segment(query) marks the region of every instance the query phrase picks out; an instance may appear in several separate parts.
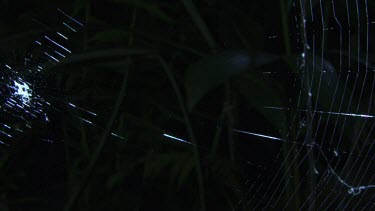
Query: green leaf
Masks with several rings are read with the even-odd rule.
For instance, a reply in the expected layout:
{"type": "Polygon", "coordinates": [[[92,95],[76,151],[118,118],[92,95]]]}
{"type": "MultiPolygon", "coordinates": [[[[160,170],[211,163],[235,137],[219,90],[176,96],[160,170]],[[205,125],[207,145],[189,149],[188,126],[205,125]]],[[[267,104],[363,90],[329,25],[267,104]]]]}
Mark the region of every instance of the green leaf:
{"type": "Polygon", "coordinates": [[[129,35],[129,32],[123,30],[111,29],[113,30],[108,30],[96,33],[94,36],[89,39],[89,42],[112,42],[116,41],[123,40],[129,35]]]}
{"type": "Polygon", "coordinates": [[[0,210],[6,211],[10,210],[9,209],[8,205],[1,203],[0,204],[0,210]]]}
{"type": "Polygon", "coordinates": [[[147,158],[145,164],[143,177],[146,178],[153,179],[159,176],[160,176],[161,172],[166,169],[167,166],[170,165],[173,160],[170,154],[150,153],[147,158]]]}
{"type": "Polygon", "coordinates": [[[194,170],[195,165],[195,161],[193,155],[189,152],[179,152],[177,153],[171,153],[170,156],[173,161],[169,169],[170,180],[169,181],[169,185],[176,185],[179,189],[187,180],[189,175],[191,175],[193,170],[194,170]]]}
{"type": "Polygon", "coordinates": [[[284,107],[286,100],[286,96],[281,85],[277,85],[275,82],[272,86],[265,81],[258,78],[253,77],[250,75],[245,75],[240,78],[236,78],[234,85],[238,92],[243,96],[250,106],[259,112],[270,123],[276,128],[286,132],[287,119],[286,112],[281,110],[276,111],[269,109],[264,108],[267,106],[275,106],[284,107]]]}
{"type": "Polygon", "coordinates": [[[238,74],[246,72],[246,71],[250,64],[250,56],[244,52],[225,52],[217,55],[209,56],[191,65],[188,69],[186,75],[186,80],[185,84],[187,95],[188,110],[192,110],[195,105],[210,91],[226,81],[232,76],[238,74]]]}
{"type": "Polygon", "coordinates": [[[214,49],[216,48],[216,43],[207,25],[201,16],[198,10],[192,0],[181,0],[181,1],[192,18],[193,21],[211,48],[214,49]]]}
{"type": "Polygon", "coordinates": [[[84,9],[87,5],[88,4],[88,0],[76,0],[74,4],[74,10],[73,14],[76,15],[78,14],[80,10],[84,9]]]}
{"type": "Polygon", "coordinates": [[[179,189],[188,181],[189,177],[189,176],[193,175],[194,171],[195,164],[195,160],[194,160],[193,156],[189,156],[181,166],[183,166],[183,168],[181,168],[181,171],[179,177],[178,176],[177,186],[179,189]]]}
{"type": "Polygon", "coordinates": [[[188,108],[190,110],[207,94],[212,90],[231,78],[236,75],[244,74],[252,67],[260,66],[274,61],[277,57],[270,55],[259,55],[251,57],[246,51],[227,51],[222,53],[206,57],[190,66],[187,71],[185,85],[187,98],[188,108]]]}
{"type": "Polygon", "coordinates": [[[128,56],[132,56],[147,55],[153,54],[157,51],[153,50],[147,49],[122,49],[118,48],[120,49],[112,49],[100,50],[91,52],[87,52],[80,54],[75,54],[55,65],[52,67],[57,67],[70,64],[93,64],[93,62],[97,63],[101,63],[106,60],[110,60],[112,61],[116,59],[120,59],[125,60],[128,56]]]}
{"type": "Polygon", "coordinates": [[[111,0],[114,2],[121,3],[125,3],[133,5],[139,8],[143,9],[153,16],[168,23],[172,23],[173,22],[173,18],[169,17],[164,11],[162,11],[156,3],[152,1],[142,0],[111,0]]]}

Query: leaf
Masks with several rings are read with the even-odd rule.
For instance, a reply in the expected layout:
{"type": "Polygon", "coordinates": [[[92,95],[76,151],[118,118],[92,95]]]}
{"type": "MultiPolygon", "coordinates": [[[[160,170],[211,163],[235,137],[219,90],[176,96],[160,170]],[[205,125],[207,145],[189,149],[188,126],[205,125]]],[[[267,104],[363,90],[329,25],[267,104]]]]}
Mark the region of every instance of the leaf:
{"type": "Polygon", "coordinates": [[[181,1],[188,12],[192,18],[193,21],[211,48],[214,49],[216,48],[216,43],[207,25],[201,16],[198,10],[192,0],[181,0],[181,1]]]}
{"type": "Polygon", "coordinates": [[[134,56],[145,55],[154,54],[155,52],[154,50],[146,49],[123,49],[119,48],[117,49],[112,49],[100,50],[91,52],[87,52],[80,54],[75,54],[55,65],[53,67],[57,66],[61,66],[71,64],[80,64],[85,63],[92,64],[94,60],[95,62],[96,63],[100,63],[104,61],[102,60],[108,60],[123,59],[123,60],[129,56],[134,56]]]}
{"type": "Polygon", "coordinates": [[[183,166],[183,168],[181,170],[179,177],[178,176],[177,187],[180,189],[188,180],[190,175],[192,175],[196,166],[195,161],[194,163],[195,159],[191,156],[190,155],[181,166],[183,166]]]}
{"type": "Polygon", "coordinates": [[[88,143],[86,131],[84,126],[82,122],[80,125],[81,139],[81,148],[83,153],[88,160],[90,159],[90,152],[89,143],[88,143]]]}
{"type": "Polygon", "coordinates": [[[283,107],[284,103],[286,100],[286,96],[281,86],[277,86],[274,82],[273,87],[265,81],[259,79],[245,74],[242,78],[236,78],[234,85],[238,92],[245,98],[249,105],[260,113],[270,123],[276,128],[286,132],[286,122],[287,120],[285,111],[275,111],[265,108],[265,106],[278,106],[283,107]]]}
{"type": "Polygon", "coordinates": [[[153,179],[159,176],[160,176],[161,172],[166,169],[166,168],[173,160],[170,154],[166,154],[150,153],[147,158],[145,164],[143,177],[146,178],[153,179]]]}
{"type": "Polygon", "coordinates": [[[9,208],[7,204],[0,203],[0,210],[7,211],[9,210],[9,208]]]}
{"type": "Polygon", "coordinates": [[[190,152],[180,152],[172,154],[171,155],[171,159],[173,159],[173,164],[172,162],[169,171],[170,178],[169,183],[171,185],[176,185],[179,189],[187,180],[189,175],[191,175],[193,170],[194,170],[195,164],[195,160],[190,152]]]}
{"type": "Polygon", "coordinates": [[[245,53],[241,52],[225,52],[220,54],[209,56],[191,65],[187,70],[185,86],[186,87],[188,108],[190,111],[198,103],[200,99],[206,95],[209,91],[215,88],[226,81],[232,76],[237,74],[244,73],[250,65],[250,56],[245,53]]]}
{"type": "Polygon", "coordinates": [[[113,189],[116,185],[117,184],[121,182],[125,176],[127,174],[123,171],[119,171],[121,172],[118,172],[114,174],[109,177],[106,183],[106,188],[109,190],[113,189]]]}
{"type": "Polygon", "coordinates": [[[96,33],[94,36],[89,39],[89,42],[112,42],[116,41],[123,40],[129,35],[129,32],[126,31],[113,29],[114,30],[108,30],[96,33]]]}
{"type": "Polygon", "coordinates": [[[173,22],[173,18],[169,17],[164,11],[162,11],[156,3],[152,1],[142,0],[111,0],[114,2],[120,3],[124,3],[131,4],[139,8],[143,9],[153,16],[168,23],[172,23],[173,22]]]}
{"type": "Polygon", "coordinates": [[[76,2],[75,0],[74,6],[74,10],[73,14],[76,15],[78,14],[80,10],[84,9],[86,6],[87,8],[88,0],[77,0],[76,2]]]}
{"type": "Polygon", "coordinates": [[[190,66],[187,71],[185,85],[187,98],[188,108],[190,110],[209,92],[234,76],[246,73],[250,68],[260,66],[274,61],[277,57],[270,55],[259,55],[251,57],[247,52],[238,50],[240,51],[228,51],[211,56],[206,57],[190,66]]]}

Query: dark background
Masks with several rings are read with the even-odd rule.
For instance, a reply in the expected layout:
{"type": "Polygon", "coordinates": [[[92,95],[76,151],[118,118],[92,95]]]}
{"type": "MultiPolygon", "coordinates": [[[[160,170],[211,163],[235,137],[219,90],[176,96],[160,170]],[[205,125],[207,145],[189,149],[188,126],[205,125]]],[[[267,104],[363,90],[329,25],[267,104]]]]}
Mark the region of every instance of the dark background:
{"type": "MultiPolygon", "coordinates": [[[[60,112],[51,112],[52,123],[48,125],[34,123],[34,127],[10,141],[10,146],[1,148],[0,167],[0,210],[200,210],[251,210],[252,205],[244,202],[255,197],[255,203],[267,204],[267,199],[248,192],[254,181],[270,182],[282,161],[282,149],[289,145],[254,136],[235,133],[232,128],[278,137],[285,137],[294,130],[294,123],[289,123],[293,112],[266,110],[264,106],[288,107],[296,102],[295,96],[300,92],[295,83],[296,63],[295,58],[303,49],[297,39],[299,30],[294,19],[297,12],[290,1],[239,1],[213,0],[187,1],[112,0],[98,1],[77,0],[79,1],[0,1],[0,46],[4,61],[15,62],[29,50],[34,40],[48,32],[59,30],[61,19],[56,8],[60,8],[84,23],[85,27],[72,35],[68,45],[75,52],[61,64],[51,67],[45,83],[49,86],[40,89],[45,98],[58,103],[60,112]],[[84,112],[72,109],[59,102],[71,102],[99,115],[92,119],[93,125],[85,124],[76,117],[86,118],[84,112]],[[194,143],[190,145],[166,138],[162,134],[169,134],[194,143]],[[110,133],[115,133],[125,138],[117,138],[110,133]]],[[[301,202],[296,199],[288,208],[295,209],[301,202]]],[[[304,197],[311,191],[307,189],[297,193],[304,197]]],[[[280,207],[290,198],[285,192],[280,207]]],[[[337,57],[331,56],[332,63],[337,63],[337,57]]]]}

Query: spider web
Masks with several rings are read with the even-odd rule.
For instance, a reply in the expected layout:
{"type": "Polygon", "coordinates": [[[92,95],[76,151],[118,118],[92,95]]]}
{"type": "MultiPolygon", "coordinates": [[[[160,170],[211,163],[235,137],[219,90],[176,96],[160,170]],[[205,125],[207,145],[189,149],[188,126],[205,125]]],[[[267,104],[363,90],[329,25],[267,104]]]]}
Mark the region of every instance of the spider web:
{"type": "MultiPolygon", "coordinates": [[[[250,177],[246,184],[248,190],[237,206],[238,209],[276,209],[281,210],[300,209],[304,210],[311,209],[373,209],[375,204],[374,157],[375,119],[373,105],[373,92],[375,84],[375,69],[371,62],[371,55],[373,55],[372,30],[375,20],[372,16],[371,3],[366,0],[293,0],[292,4],[293,16],[290,21],[290,33],[288,38],[298,55],[292,58],[294,67],[287,73],[290,77],[292,91],[289,97],[290,101],[289,105],[264,105],[264,109],[275,113],[284,112],[290,116],[286,131],[282,131],[280,136],[276,136],[237,129],[233,129],[234,132],[257,137],[279,146],[279,151],[271,158],[272,162],[267,164],[250,160],[250,169],[258,173],[256,177],[250,177]]],[[[23,61],[14,64],[4,63],[0,75],[3,81],[0,87],[1,97],[0,144],[9,145],[13,137],[32,127],[31,122],[38,120],[49,125],[54,112],[62,113],[64,106],[83,112],[85,116],[75,116],[82,121],[93,126],[96,114],[73,103],[46,96],[43,92],[49,85],[45,77],[49,75],[49,67],[57,64],[72,52],[69,47],[69,34],[74,33],[84,25],[58,9],[63,20],[60,24],[63,30],[49,33],[36,40],[32,51],[24,57],[23,61]]],[[[281,35],[270,35],[268,43],[282,43],[281,35]]],[[[181,142],[187,141],[164,133],[164,136],[181,142]]],[[[280,72],[264,73],[265,79],[280,72]]],[[[112,136],[120,137],[112,132],[112,136]]]]}
{"type": "MultiPolygon", "coordinates": [[[[266,105],[265,108],[275,113],[280,112],[286,112],[291,117],[287,123],[288,130],[280,137],[271,136],[239,130],[234,131],[241,133],[260,137],[273,143],[280,143],[279,153],[273,158],[273,164],[252,164],[259,173],[258,177],[252,178],[247,181],[248,191],[237,207],[254,209],[301,210],[360,209],[374,209],[375,184],[374,177],[374,124],[373,94],[375,79],[374,68],[371,62],[371,56],[373,52],[373,45],[372,41],[374,23],[372,3],[365,0],[326,0],[311,1],[297,0],[291,2],[294,16],[290,21],[290,33],[288,38],[298,55],[295,61],[295,70],[288,73],[291,77],[293,94],[290,94],[290,102],[288,106],[276,105],[266,105]]],[[[281,35],[269,35],[269,42],[275,43],[283,41],[281,35]]],[[[277,74],[268,72],[265,76],[277,74]]]]}
{"type": "MultiPolygon", "coordinates": [[[[49,24],[33,18],[33,20],[46,28],[45,32],[42,36],[38,37],[28,49],[25,54],[12,60],[8,58],[7,62],[1,64],[0,76],[2,80],[0,87],[0,109],[1,113],[0,124],[0,144],[9,146],[13,140],[21,135],[27,130],[34,128],[47,128],[46,133],[42,135],[41,140],[49,142],[57,142],[64,141],[56,134],[60,134],[56,130],[61,127],[56,126],[59,116],[64,114],[68,109],[74,110],[76,114],[73,117],[90,126],[100,127],[95,123],[96,113],[84,108],[79,107],[76,103],[66,100],[67,90],[62,90],[57,87],[57,83],[55,77],[56,72],[52,70],[61,62],[70,57],[73,52],[71,39],[74,39],[73,35],[84,28],[84,24],[75,19],[60,9],[57,9],[55,15],[59,21],[51,20],[49,24]]],[[[124,138],[112,132],[112,136],[122,139],[124,138]]]]}

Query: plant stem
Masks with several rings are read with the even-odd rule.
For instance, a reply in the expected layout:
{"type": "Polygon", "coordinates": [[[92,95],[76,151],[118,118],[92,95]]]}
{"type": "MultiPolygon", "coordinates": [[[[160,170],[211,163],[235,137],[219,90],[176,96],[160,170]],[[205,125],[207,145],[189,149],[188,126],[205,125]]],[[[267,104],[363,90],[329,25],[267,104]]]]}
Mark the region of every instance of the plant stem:
{"type": "Polygon", "coordinates": [[[291,46],[289,36],[289,30],[288,19],[287,11],[285,5],[285,1],[280,1],[281,19],[283,28],[283,32],[284,42],[285,49],[287,56],[290,56],[291,54],[291,46]]]}
{"type": "MultiPolygon", "coordinates": [[[[195,146],[199,146],[195,138],[191,122],[183,99],[182,94],[180,90],[172,72],[169,66],[164,59],[160,56],[158,56],[159,61],[168,77],[174,90],[177,97],[178,102],[182,111],[183,116],[188,134],[191,141],[195,146]]],[[[194,157],[196,164],[197,179],[200,199],[201,206],[201,210],[204,211],[206,210],[205,202],[205,198],[204,185],[203,176],[200,161],[200,155],[197,147],[194,147],[193,150],[194,157]]]]}
{"type": "MultiPolygon", "coordinates": [[[[120,89],[113,111],[111,116],[104,131],[96,149],[93,154],[88,166],[87,171],[80,186],[76,189],[68,200],[64,210],[68,211],[73,209],[74,206],[80,197],[81,194],[87,185],[89,180],[93,173],[95,167],[99,159],[99,157],[104,148],[107,139],[112,129],[119,112],[120,108],[125,96],[126,92],[128,77],[129,70],[125,71],[120,89]]],[[[132,20],[131,27],[134,27],[135,22],[136,18],[136,9],[135,7],[132,20]]],[[[129,44],[131,45],[133,41],[132,35],[129,39],[129,44]]],[[[130,57],[127,58],[128,63],[130,68],[130,57]]]]}
{"type": "Polygon", "coordinates": [[[208,27],[200,15],[196,7],[192,1],[193,0],[181,0],[182,4],[183,4],[190,15],[192,17],[193,21],[196,25],[203,36],[207,42],[211,50],[215,51],[216,47],[216,44],[214,39],[211,33],[210,32],[208,27]]]}
{"type": "Polygon", "coordinates": [[[119,110],[124,98],[126,91],[128,75],[129,70],[124,73],[123,81],[117,98],[116,103],[111,116],[104,131],[96,149],[93,154],[88,166],[87,171],[81,184],[71,196],[68,200],[68,201],[65,208],[66,211],[72,210],[72,209],[79,198],[82,192],[85,188],[88,182],[91,177],[100,155],[103,150],[105,144],[108,136],[109,135],[111,130],[118,115],[119,110]]]}

